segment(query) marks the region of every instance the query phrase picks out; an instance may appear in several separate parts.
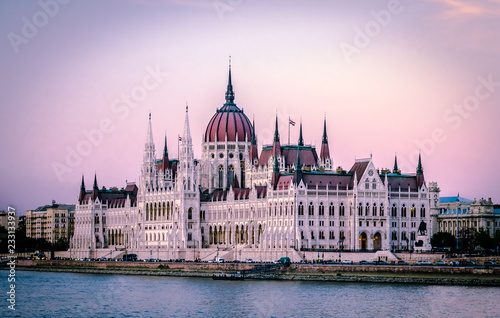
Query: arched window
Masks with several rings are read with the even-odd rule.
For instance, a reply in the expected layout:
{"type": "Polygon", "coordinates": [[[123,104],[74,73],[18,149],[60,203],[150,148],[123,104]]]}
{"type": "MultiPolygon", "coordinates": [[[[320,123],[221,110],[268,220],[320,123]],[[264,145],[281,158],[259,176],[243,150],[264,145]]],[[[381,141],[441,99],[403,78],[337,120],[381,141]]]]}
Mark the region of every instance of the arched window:
{"type": "Polygon", "coordinates": [[[335,205],[334,207],[333,203],[334,202],[330,203],[329,210],[329,216],[334,216],[335,212],[335,205]]]}
{"type": "Polygon", "coordinates": [[[298,208],[298,215],[304,215],[304,207],[302,202],[300,202],[298,208]]]}
{"type": "Polygon", "coordinates": [[[358,210],[358,216],[362,216],[362,203],[359,203],[358,210]]]}
{"type": "Polygon", "coordinates": [[[391,209],[391,216],[393,217],[397,217],[397,208],[395,204],[394,203],[391,209]]]}
{"type": "Polygon", "coordinates": [[[372,210],[372,214],[373,216],[377,216],[377,211],[376,202],[373,206],[372,210]]]}
{"type": "Polygon", "coordinates": [[[372,188],[374,191],[377,187],[377,183],[375,177],[372,181],[372,188]]]}
{"type": "Polygon", "coordinates": [[[420,211],[420,216],[421,218],[425,218],[426,213],[424,205],[422,204],[420,211]]]}
{"type": "Polygon", "coordinates": [[[392,232],[392,238],[391,236],[392,240],[397,240],[397,232],[395,231],[392,232]]]}
{"type": "Polygon", "coordinates": [[[189,208],[188,211],[188,219],[191,220],[192,218],[192,216],[193,208],[189,208]]]}
{"type": "Polygon", "coordinates": [[[319,210],[319,214],[320,216],[324,216],[324,207],[323,202],[320,202],[319,210]]]}
{"type": "Polygon", "coordinates": [[[406,217],[407,215],[407,209],[405,205],[404,203],[401,209],[401,217],[406,217]]]}
{"type": "Polygon", "coordinates": [[[381,203],[380,208],[380,214],[379,212],[380,216],[384,216],[384,207],[383,203],[381,203]]]}
{"type": "Polygon", "coordinates": [[[224,178],[223,180],[224,169],[223,165],[220,165],[218,169],[218,176],[219,174],[218,180],[219,184],[218,185],[219,188],[223,188],[224,185],[223,184],[224,178]]]}
{"type": "Polygon", "coordinates": [[[416,217],[416,209],[414,204],[412,204],[411,211],[411,217],[414,218],[416,217]]]}
{"type": "Polygon", "coordinates": [[[368,216],[369,214],[369,203],[366,203],[365,212],[365,216],[368,216]]]}
{"type": "Polygon", "coordinates": [[[234,168],[231,164],[228,168],[227,181],[227,188],[231,187],[233,185],[234,177],[234,168]]]}
{"type": "Polygon", "coordinates": [[[368,190],[369,190],[370,186],[370,182],[368,178],[365,180],[365,189],[368,190]]]}
{"type": "Polygon", "coordinates": [[[314,207],[312,202],[310,202],[309,209],[309,215],[312,216],[314,215],[314,207]]]}
{"type": "Polygon", "coordinates": [[[345,208],[342,202],[339,209],[339,215],[341,216],[345,216],[345,208]]]}

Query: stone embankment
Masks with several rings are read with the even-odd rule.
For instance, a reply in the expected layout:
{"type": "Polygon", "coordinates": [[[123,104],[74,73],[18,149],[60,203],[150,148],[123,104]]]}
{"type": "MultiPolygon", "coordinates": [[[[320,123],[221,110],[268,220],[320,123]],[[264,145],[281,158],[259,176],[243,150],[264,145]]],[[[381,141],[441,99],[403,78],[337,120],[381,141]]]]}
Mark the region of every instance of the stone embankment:
{"type": "MultiPolygon", "coordinates": [[[[297,265],[293,264],[284,270],[276,272],[253,274],[245,278],[250,279],[295,280],[322,281],[384,283],[427,284],[450,285],[500,286],[500,268],[432,266],[344,265],[327,265],[311,264],[297,265]]],[[[213,273],[224,272],[228,273],[252,269],[261,265],[242,263],[235,264],[231,263],[180,263],[108,262],[66,261],[18,260],[16,268],[20,270],[109,274],[137,275],[196,277],[212,277],[213,273]]]]}

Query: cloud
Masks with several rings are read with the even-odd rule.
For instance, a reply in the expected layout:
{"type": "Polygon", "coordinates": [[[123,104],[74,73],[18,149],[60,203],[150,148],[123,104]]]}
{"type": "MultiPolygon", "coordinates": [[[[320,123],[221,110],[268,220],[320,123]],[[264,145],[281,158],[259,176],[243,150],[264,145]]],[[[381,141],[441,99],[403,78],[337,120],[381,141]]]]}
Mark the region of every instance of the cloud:
{"type": "Polygon", "coordinates": [[[437,4],[441,4],[444,8],[442,13],[438,15],[438,18],[450,20],[455,19],[471,19],[484,17],[491,16],[500,16],[500,0],[463,1],[459,0],[427,0],[437,4]]]}

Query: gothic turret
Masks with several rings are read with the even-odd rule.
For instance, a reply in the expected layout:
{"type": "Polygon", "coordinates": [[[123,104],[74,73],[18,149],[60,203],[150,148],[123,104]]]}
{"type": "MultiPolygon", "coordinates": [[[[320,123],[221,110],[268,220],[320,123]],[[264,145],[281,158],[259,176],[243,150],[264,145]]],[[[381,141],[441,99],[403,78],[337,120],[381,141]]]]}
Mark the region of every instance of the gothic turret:
{"type": "Polygon", "coordinates": [[[419,188],[425,183],[425,181],[423,173],[423,169],[421,161],[421,155],[419,152],[419,156],[417,168],[416,172],[417,184],[419,188]]]}
{"type": "Polygon", "coordinates": [[[155,148],[153,137],[152,128],[151,117],[151,113],[149,113],[149,119],[147,136],[144,150],[142,170],[141,179],[141,186],[145,188],[150,190],[156,188],[156,182],[157,176],[155,148]]]}
{"type": "Polygon", "coordinates": [[[395,159],[393,171],[394,174],[400,174],[400,171],[398,167],[397,159],[397,155],[395,155],[395,159]]]}
{"type": "Polygon", "coordinates": [[[166,135],[165,134],[165,139],[163,155],[162,161],[163,165],[163,170],[165,173],[165,170],[170,169],[169,157],[168,156],[167,139],[166,135]]]}
{"type": "Polygon", "coordinates": [[[279,133],[278,126],[278,119],[276,114],[275,133],[274,132],[273,146],[273,153],[276,159],[277,158],[281,156],[281,150],[279,133]]]}
{"type": "Polygon", "coordinates": [[[255,132],[255,121],[253,121],[253,127],[252,131],[251,144],[249,156],[251,164],[253,165],[258,158],[258,153],[257,140],[255,132]]]}
{"type": "Polygon", "coordinates": [[[95,173],[94,180],[94,181],[92,193],[91,197],[92,201],[95,201],[98,196],[99,192],[98,194],[98,187],[96,175],[95,173]]]}
{"type": "Polygon", "coordinates": [[[328,140],[326,126],[326,116],[324,119],[324,123],[322,141],[320,152],[320,167],[322,167],[326,170],[331,170],[333,165],[330,157],[328,140]]]}
{"type": "Polygon", "coordinates": [[[302,119],[300,123],[299,135],[298,146],[304,146],[304,143],[302,131],[302,119]]]}
{"type": "Polygon", "coordinates": [[[80,191],[79,198],[78,200],[80,204],[81,204],[85,197],[86,192],[84,180],[84,176],[82,174],[82,179],[80,191]]]}

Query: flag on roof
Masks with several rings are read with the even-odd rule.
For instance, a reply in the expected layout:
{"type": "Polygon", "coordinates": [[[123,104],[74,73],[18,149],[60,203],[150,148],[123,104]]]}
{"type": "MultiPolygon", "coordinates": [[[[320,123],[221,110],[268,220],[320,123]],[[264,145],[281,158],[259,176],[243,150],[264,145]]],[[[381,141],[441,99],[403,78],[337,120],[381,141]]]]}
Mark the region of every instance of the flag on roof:
{"type": "Polygon", "coordinates": [[[289,123],[290,125],[295,126],[295,124],[296,124],[293,120],[289,119],[289,123]]]}
{"type": "Polygon", "coordinates": [[[181,141],[182,141],[182,137],[180,136],[178,136],[178,140],[181,141]]]}

